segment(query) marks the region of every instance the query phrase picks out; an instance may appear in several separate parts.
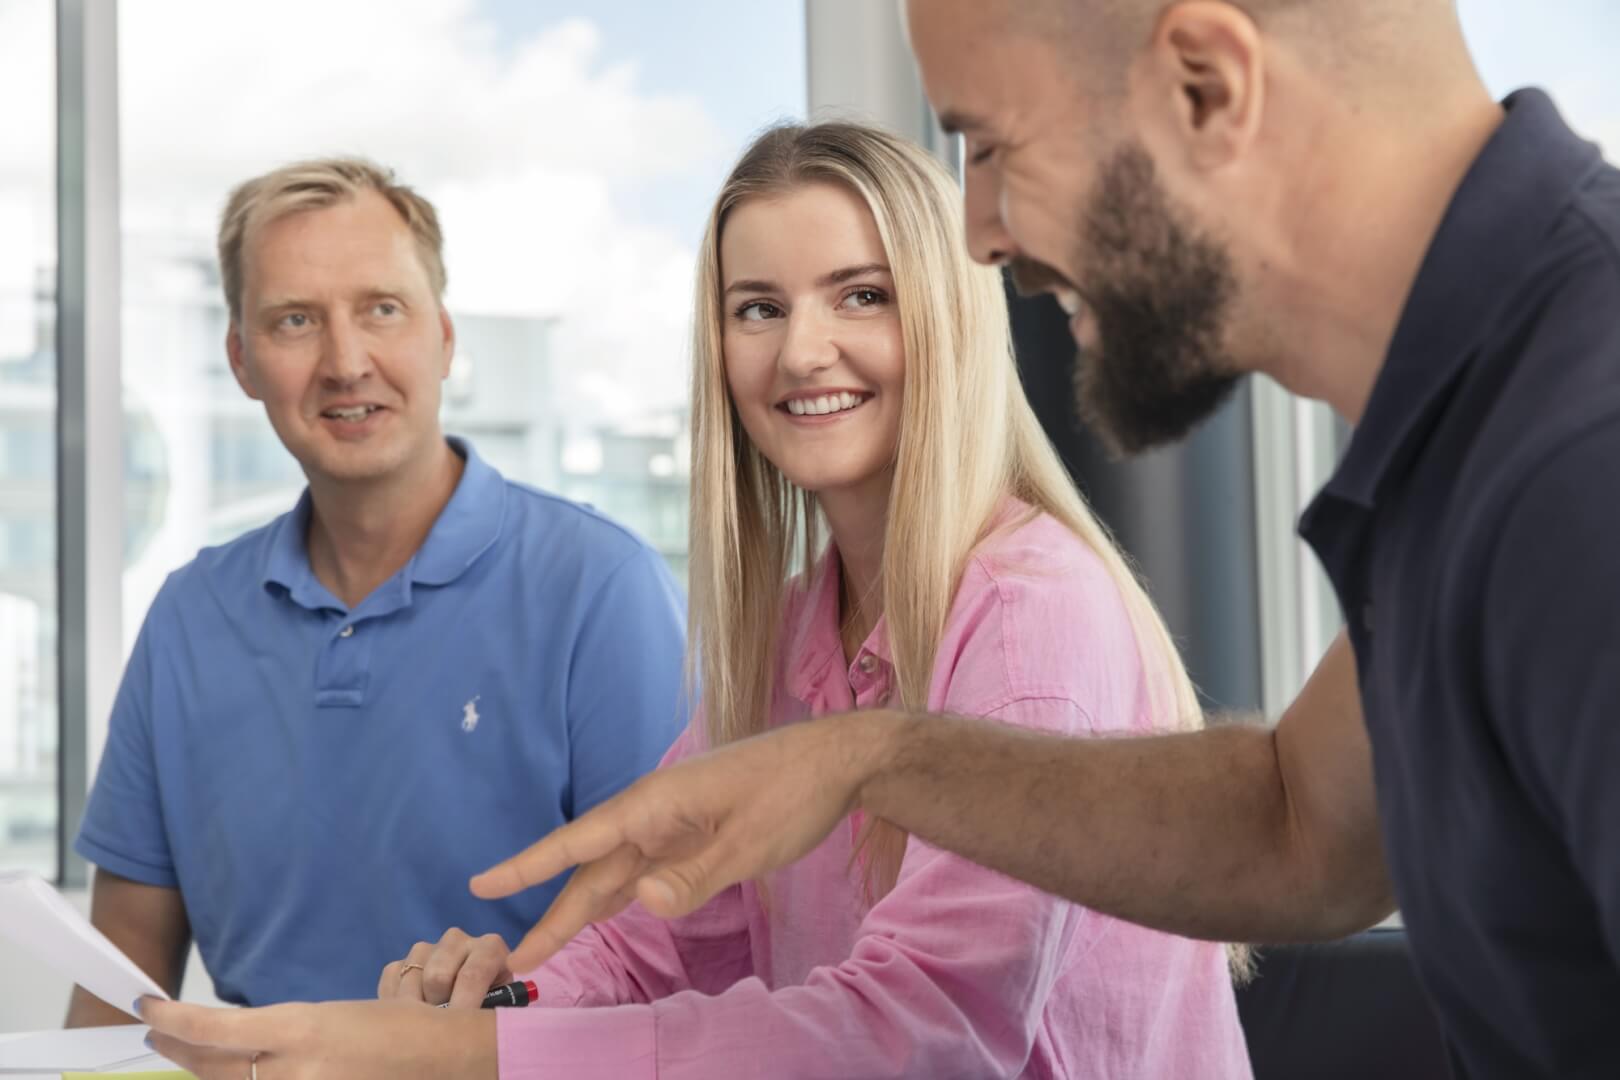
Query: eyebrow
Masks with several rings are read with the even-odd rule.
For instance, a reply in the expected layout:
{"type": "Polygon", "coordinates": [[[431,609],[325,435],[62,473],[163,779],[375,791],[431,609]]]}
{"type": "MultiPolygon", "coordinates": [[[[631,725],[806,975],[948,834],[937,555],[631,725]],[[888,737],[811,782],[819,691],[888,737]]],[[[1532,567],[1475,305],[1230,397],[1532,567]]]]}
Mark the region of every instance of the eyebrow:
{"type": "MultiPolygon", "coordinates": [[[[884,263],[867,263],[835,270],[817,279],[815,283],[816,287],[823,288],[841,284],[853,279],[873,274],[889,274],[891,269],[884,263]]],[[[726,295],[741,292],[775,292],[780,290],[774,282],[760,279],[743,279],[732,282],[725,290],[726,295]]]]}
{"type": "MultiPolygon", "coordinates": [[[[291,308],[309,308],[323,306],[323,302],[311,298],[293,295],[271,298],[256,306],[255,311],[261,314],[278,313],[291,308]]],[[[404,289],[385,287],[366,288],[355,295],[353,299],[363,302],[372,302],[384,299],[394,300],[403,304],[405,293],[404,289]]]]}
{"type": "Polygon", "coordinates": [[[986,122],[979,116],[953,109],[940,114],[939,121],[942,131],[949,135],[963,134],[968,131],[983,128],[987,126],[986,122]]]}

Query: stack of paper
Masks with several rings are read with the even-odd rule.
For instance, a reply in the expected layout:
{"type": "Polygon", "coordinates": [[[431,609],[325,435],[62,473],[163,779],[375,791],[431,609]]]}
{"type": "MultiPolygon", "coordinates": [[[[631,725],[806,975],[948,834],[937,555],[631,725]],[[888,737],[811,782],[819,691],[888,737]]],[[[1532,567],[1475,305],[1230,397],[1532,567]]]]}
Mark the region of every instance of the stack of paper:
{"type": "Polygon", "coordinates": [[[164,1068],[168,1063],[145,1046],[144,1039],[148,1029],[143,1024],[40,1032],[10,1037],[0,1037],[0,1076],[36,1075],[53,1077],[65,1072],[104,1073],[134,1068],[164,1068]]]}

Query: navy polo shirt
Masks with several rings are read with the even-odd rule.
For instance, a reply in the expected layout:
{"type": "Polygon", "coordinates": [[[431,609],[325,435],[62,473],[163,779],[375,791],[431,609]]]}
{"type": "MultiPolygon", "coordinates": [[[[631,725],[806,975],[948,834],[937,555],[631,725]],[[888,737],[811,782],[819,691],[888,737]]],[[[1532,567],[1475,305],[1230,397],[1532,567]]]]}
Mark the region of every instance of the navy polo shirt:
{"type": "Polygon", "coordinates": [[[1419,973],[1440,1015],[1459,1077],[1620,1077],[1620,174],[1567,129],[1547,96],[1527,89],[1507,99],[1505,120],[1458,189],[1427,254],[1361,422],[1340,468],[1302,520],[1302,533],[1321,556],[1347,613],[1371,741],[1384,845],[1419,973]]]}
{"type": "Polygon", "coordinates": [[[497,903],[472,898],[467,879],[613,794],[653,767],[683,726],[684,601],[658,554],[623,528],[587,508],[507,481],[458,439],[450,442],[467,459],[463,477],[413,560],[350,610],[315,579],[307,557],[308,494],[291,513],[224,546],[207,549],[167,580],[147,615],[117,696],[105,748],[76,848],[86,859],[124,878],[181,891],[196,941],[222,1000],[250,1004],[374,996],[381,967],[451,926],[519,941],[561,887],[557,881],[497,903]]]}

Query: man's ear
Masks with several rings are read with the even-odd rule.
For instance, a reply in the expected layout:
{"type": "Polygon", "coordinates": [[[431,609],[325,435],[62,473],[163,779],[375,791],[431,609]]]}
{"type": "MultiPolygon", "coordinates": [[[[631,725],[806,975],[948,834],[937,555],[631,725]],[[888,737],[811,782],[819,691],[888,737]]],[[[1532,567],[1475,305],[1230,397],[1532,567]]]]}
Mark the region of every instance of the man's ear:
{"type": "Polygon", "coordinates": [[[1263,39],[1255,22],[1237,6],[1217,0],[1182,0],[1161,13],[1148,47],[1132,67],[1132,94],[1137,98],[1143,123],[1156,131],[1159,151],[1178,156],[1189,169],[1204,171],[1216,170],[1241,156],[1258,136],[1263,112],[1265,80],[1263,39]]]}
{"type": "Polygon", "coordinates": [[[231,370],[241,388],[250,399],[263,400],[255,387],[249,370],[244,359],[244,345],[241,332],[237,321],[233,319],[229,324],[225,344],[231,370]]]}
{"type": "Polygon", "coordinates": [[[454,360],[456,335],[453,320],[441,303],[439,310],[444,355],[441,379],[448,378],[454,360]]]}

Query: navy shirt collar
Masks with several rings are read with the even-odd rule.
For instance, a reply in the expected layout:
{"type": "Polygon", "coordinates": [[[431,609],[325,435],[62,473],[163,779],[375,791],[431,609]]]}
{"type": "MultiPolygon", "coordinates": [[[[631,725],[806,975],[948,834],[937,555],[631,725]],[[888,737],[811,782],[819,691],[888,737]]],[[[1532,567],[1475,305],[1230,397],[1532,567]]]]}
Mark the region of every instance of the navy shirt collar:
{"type": "Polygon", "coordinates": [[[1446,400],[1447,391],[1493,331],[1492,325],[1523,276],[1531,271],[1538,245],[1573,198],[1582,180],[1603,163],[1599,149],[1570,132],[1547,94],[1527,88],[1504,100],[1505,118],[1459,186],[1425,257],[1363,416],[1340,465],[1323,493],[1371,509],[1387,477],[1402,472],[1428,426],[1424,421],[1446,400]]]}
{"type": "MultiPolygon", "coordinates": [[[[465,461],[464,471],[451,498],[441,512],[420,549],[397,577],[406,604],[412,585],[442,586],[452,583],[494,545],[500,534],[505,510],[505,482],[499,473],[484,461],[465,440],[450,436],[446,441],[465,461]]],[[[271,526],[261,584],[281,586],[295,603],[310,609],[343,606],[316,578],[309,563],[306,542],[311,502],[307,486],[293,510],[271,526]]]]}

